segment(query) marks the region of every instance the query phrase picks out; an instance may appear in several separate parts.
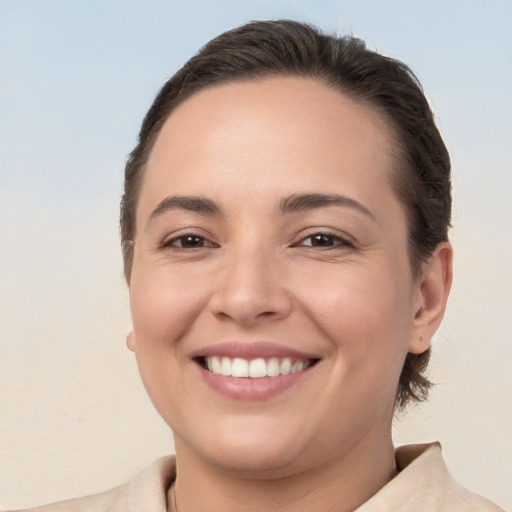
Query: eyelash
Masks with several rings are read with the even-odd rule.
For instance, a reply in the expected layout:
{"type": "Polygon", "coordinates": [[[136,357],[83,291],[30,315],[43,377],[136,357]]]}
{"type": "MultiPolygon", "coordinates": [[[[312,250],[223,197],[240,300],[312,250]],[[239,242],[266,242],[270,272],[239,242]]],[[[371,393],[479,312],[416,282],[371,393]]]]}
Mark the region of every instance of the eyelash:
{"type": "Polygon", "coordinates": [[[326,250],[330,250],[340,248],[355,248],[354,243],[346,238],[341,236],[338,234],[328,230],[320,230],[303,237],[295,244],[292,246],[299,246],[306,247],[314,249],[326,250]],[[323,246],[316,246],[312,243],[307,245],[302,244],[307,240],[312,240],[316,237],[324,237],[328,239],[331,239],[332,243],[331,245],[323,246]]]}
{"type": "MultiPolygon", "coordinates": [[[[309,247],[313,249],[327,250],[339,248],[343,247],[348,248],[354,248],[355,246],[353,242],[335,233],[328,230],[322,230],[307,235],[291,246],[294,247],[309,247]],[[319,245],[315,246],[313,240],[316,237],[323,237],[330,240],[332,244],[323,246],[319,245]],[[311,240],[311,244],[303,244],[307,240],[311,240]]],[[[188,251],[206,248],[218,248],[219,246],[205,237],[193,232],[186,232],[163,242],[161,246],[162,249],[169,249],[181,251],[188,251]],[[198,246],[186,247],[175,245],[173,245],[180,241],[183,245],[183,241],[188,238],[193,238],[198,239],[198,242],[203,244],[198,246]]]]}
{"type": "Polygon", "coordinates": [[[219,246],[212,242],[206,237],[193,232],[186,232],[172,238],[163,242],[161,246],[162,249],[171,249],[181,251],[189,251],[197,249],[201,249],[206,247],[211,248],[215,248],[219,246]],[[182,247],[173,245],[180,240],[183,244],[183,241],[188,238],[194,238],[198,239],[207,245],[202,245],[195,247],[182,247]]]}

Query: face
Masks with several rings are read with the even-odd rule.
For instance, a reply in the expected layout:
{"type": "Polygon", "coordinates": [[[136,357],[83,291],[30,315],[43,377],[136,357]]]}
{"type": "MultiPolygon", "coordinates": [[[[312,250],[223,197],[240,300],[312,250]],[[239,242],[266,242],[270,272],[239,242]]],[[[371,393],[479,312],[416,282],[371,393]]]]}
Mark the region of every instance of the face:
{"type": "Polygon", "coordinates": [[[134,332],[129,345],[135,352],[143,381],[154,404],[174,432],[177,452],[188,454],[224,469],[267,474],[284,474],[329,463],[360,446],[376,444],[388,439],[398,380],[406,353],[415,349],[419,335],[415,319],[422,300],[420,285],[411,275],[407,249],[406,215],[390,184],[394,164],[387,127],[374,111],[313,80],[289,77],[223,85],[203,90],[181,104],[170,116],[159,135],[148,161],[139,199],[130,296],[134,332]]]}

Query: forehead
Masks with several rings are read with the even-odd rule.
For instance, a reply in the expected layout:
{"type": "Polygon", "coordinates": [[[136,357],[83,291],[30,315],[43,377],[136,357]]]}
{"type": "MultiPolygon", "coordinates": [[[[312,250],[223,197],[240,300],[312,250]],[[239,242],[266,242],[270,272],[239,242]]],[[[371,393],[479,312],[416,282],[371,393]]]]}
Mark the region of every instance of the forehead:
{"type": "MultiPolygon", "coordinates": [[[[181,103],[171,114],[160,131],[147,163],[140,197],[154,203],[160,201],[164,189],[169,193],[194,194],[201,186],[207,190],[217,190],[224,183],[228,189],[236,179],[239,191],[250,190],[256,196],[259,188],[268,195],[270,183],[282,188],[283,195],[296,192],[296,187],[325,192],[329,187],[329,182],[344,177],[348,189],[358,181],[359,185],[373,181],[382,184],[387,183],[393,164],[392,138],[387,125],[376,109],[360,103],[314,79],[291,77],[276,77],[253,81],[234,82],[206,88],[181,103]]],[[[356,195],[362,191],[348,190],[356,195]]]]}
{"type": "MultiPolygon", "coordinates": [[[[382,142],[393,144],[392,134],[387,122],[375,106],[353,98],[342,92],[324,84],[315,78],[288,76],[276,76],[265,78],[227,82],[205,88],[183,101],[172,111],[159,134],[157,140],[170,136],[178,137],[180,133],[184,136],[197,136],[204,134],[203,129],[212,132],[228,121],[242,122],[249,119],[254,126],[280,121],[283,126],[296,125],[297,130],[325,128],[330,124],[334,136],[340,135],[340,130],[350,124],[350,130],[356,135],[368,137],[378,135],[382,142]]],[[[325,131],[321,130],[316,134],[325,136],[325,131]]]]}

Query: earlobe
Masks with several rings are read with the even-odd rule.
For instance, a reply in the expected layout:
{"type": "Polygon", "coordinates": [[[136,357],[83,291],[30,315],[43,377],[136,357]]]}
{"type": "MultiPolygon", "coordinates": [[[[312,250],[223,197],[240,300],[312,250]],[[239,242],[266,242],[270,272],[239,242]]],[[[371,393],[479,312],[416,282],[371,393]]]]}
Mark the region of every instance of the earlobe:
{"type": "Polygon", "coordinates": [[[423,353],[429,348],[431,340],[438,328],[443,318],[452,281],[452,262],[453,252],[451,244],[447,242],[440,243],[430,258],[423,266],[422,272],[418,282],[418,300],[413,321],[413,330],[408,352],[418,354],[423,353]]]}
{"type": "Polygon", "coordinates": [[[134,352],[135,352],[135,336],[133,330],[130,330],[127,335],[126,340],[126,345],[128,349],[134,352]]]}

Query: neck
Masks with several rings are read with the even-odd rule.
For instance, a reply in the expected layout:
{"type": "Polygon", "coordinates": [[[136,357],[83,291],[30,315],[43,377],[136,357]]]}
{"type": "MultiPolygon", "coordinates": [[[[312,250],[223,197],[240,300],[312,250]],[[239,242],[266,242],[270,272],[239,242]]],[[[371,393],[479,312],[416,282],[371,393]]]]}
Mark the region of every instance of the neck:
{"type": "Polygon", "coordinates": [[[316,510],[331,512],[348,512],[354,510],[365,502],[391,480],[396,474],[396,469],[392,442],[390,437],[376,445],[366,442],[352,448],[342,460],[335,460],[328,464],[308,468],[296,474],[273,478],[248,477],[237,472],[220,470],[214,465],[204,461],[176,439],[177,477],[173,490],[176,496],[169,496],[169,504],[176,498],[177,512],[188,512],[206,509],[210,512],[259,512],[263,510],[272,510],[278,512],[298,512],[316,510]]]}

